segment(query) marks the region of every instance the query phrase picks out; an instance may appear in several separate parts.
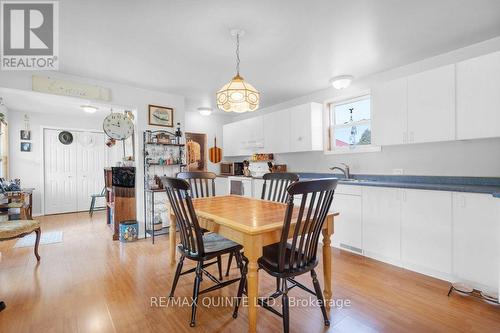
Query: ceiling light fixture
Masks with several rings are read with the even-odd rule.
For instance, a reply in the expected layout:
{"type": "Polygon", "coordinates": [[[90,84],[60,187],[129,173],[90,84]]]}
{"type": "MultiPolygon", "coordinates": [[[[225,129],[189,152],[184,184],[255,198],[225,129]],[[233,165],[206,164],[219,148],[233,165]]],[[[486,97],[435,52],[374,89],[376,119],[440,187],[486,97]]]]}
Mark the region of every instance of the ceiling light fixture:
{"type": "Polygon", "coordinates": [[[259,106],[260,94],[254,87],[243,79],[240,75],[240,67],[239,44],[240,37],[244,35],[244,30],[236,29],[232,29],[230,32],[232,36],[236,36],[236,70],[237,74],[233,77],[231,81],[222,87],[216,94],[217,105],[220,110],[227,112],[243,113],[249,111],[256,111],[259,106]]]}
{"type": "Polygon", "coordinates": [[[212,108],[208,107],[200,107],[197,109],[199,113],[203,116],[210,116],[212,112],[212,108]]]}
{"type": "Polygon", "coordinates": [[[354,77],[350,75],[340,75],[342,76],[337,76],[330,79],[330,84],[336,89],[343,89],[348,87],[351,83],[354,77]]]}
{"type": "Polygon", "coordinates": [[[89,105],[81,105],[80,107],[87,113],[91,114],[96,112],[99,109],[95,106],[89,105]]]}

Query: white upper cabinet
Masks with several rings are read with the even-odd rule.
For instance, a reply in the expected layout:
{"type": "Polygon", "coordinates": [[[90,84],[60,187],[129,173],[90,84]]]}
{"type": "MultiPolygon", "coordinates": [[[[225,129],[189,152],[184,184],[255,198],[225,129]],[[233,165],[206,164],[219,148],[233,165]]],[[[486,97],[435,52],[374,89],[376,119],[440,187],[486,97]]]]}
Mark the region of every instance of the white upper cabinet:
{"type": "Polygon", "coordinates": [[[494,137],[500,137],[500,95],[499,91],[500,83],[500,52],[490,54],[486,55],[461,62],[457,64],[457,139],[468,139],[494,137]]]}
{"type": "Polygon", "coordinates": [[[290,148],[289,152],[314,151],[323,149],[322,120],[322,105],[317,103],[309,103],[307,104],[299,105],[288,109],[290,116],[290,148]]]}
{"type": "Polygon", "coordinates": [[[264,150],[268,152],[277,153],[282,153],[290,151],[290,120],[291,116],[289,110],[284,110],[276,112],[271,113],[263,115],[264,129],[264,150]]]}
{"type": "Polygon", "coordinates": [[[223,152],[225,156],[235,156],[250,155],[263,149],[264,145],[264,138],[263,117],[261,116],[251,118],[227,124],[223,126],[223,152]]]}
{"type": "Polygon", "coordinates": [[[247,156],[252,154],[261,152],[270,153],[281,153],[307,151],[323,150],[322,121],[322,105],[318,103],[309,103],[300,105],[288,109],[259,116],[228,124],[223,126],[223,147],[225,156],[247,156]]]}
{"type": "Polygon", "coordinates": [[[407,189],[402,191],[401,226],[401,258],[403,263],[403,267],[437,277],[449,276],[452,272],[452,200],[450,192],[421,190],[411,190],[407,189]]]}
{"type": "Polygon", "coordinates": [[[408,77],[408,143],[416,143],[455,140],[455,65],[449,65],[413,75],[408,77]]]}
{"type": "Polygon", "coordinates": [[[239,135],[238,131],[239,127],[238,121],[234,123],[230,123],[223,126],[223,152],[224,156],[237,156],[239,151],[239,146],[240,142],[238,139],[239,135]]]}
{"type": "Polygon", "coordinates": [[[250,155],[261,150],[264,146],[264,139],[263,116],[258,116],[256,117],[250,118],[237,122],[239,123],[238,134],[240,138],[240,155],[250,155]]]}
{"type": "Polygon", "coordinates": [[[381,84],[372,89],[371,98],[372,96],[372,132],[373,144],[381,146],[388,145],[393,145],[406,143],[407,139],[407,79],[403,78],[381,84]]]}
{"type": "Polygon", "coordinates": [[[453,214],[454,218],[453,231],[453,262],[454,274],[458,281],[465,282],[481,290],[490,289],[488,290],[497,291],[499,280],[499,274],[500,250],[499,246],[500,236],[500,227],[498,211],[498,199],[488,194],[460,193],[453,193],[453,214]]]}

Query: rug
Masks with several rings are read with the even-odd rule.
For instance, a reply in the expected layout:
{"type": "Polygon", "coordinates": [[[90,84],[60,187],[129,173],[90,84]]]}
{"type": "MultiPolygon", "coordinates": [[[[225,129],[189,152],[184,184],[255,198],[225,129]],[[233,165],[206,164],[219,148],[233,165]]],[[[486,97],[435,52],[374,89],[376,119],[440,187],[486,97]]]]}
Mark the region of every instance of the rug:
{"type": "MultiPolygon", "coordinates": [[[[40,241],[40,245],[50,244],[55,243],[59,243],[63,241],[63,232],[61,231],[42,232],[42,233],[40,241]]],[[[26,236],[18,240],[13,248],[30,247],[34,247],[36,239],[36,233],[31,234],[26,236]]]]}

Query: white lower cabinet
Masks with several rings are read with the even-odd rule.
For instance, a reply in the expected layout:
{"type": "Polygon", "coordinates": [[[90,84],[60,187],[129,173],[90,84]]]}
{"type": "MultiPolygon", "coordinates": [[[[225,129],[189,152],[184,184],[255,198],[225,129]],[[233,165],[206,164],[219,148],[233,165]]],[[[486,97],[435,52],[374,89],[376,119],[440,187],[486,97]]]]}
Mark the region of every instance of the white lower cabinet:
{"type": "Polygon", "coordinates": [[[370,257],[394,264],[399,265],[401,257],[400,251],[401,247],[401,236],[400,232],[401,218],[401,190],[394,188],[370,187],[363,187],[363,207],[362,211],[363,225],[363,250],[365,255],[370,257]]]}
{"type": "Polygon", "coordinates": [[[339,185],[335,195],[332,210],[341,213],[335,220],[333,246],[349,250],[362,249],[363,255],[424,274],[450,281],[458,281],[465,282],[481,290],[498,291],[500,283],[500,199],[494,198],[489,194],[462,193],[442,191],[339,185]]]}
{"type": "Polygon", "coordinates": [[[404,189],[402,193],[401,218],[401,258],[403,267],[437,277],[446,278],[450,276],[452,272],[452,205],[451,192],[439,191],[417,190],[412,190],[404,189]]]}
{"type": "Polygon", "coordinates": [[[500,257],[499,253],[500,227],[497,204],[500,199],[494,198],[490,195],[486,194],[460,193],[453,193],[453,213],[454,217],[453,232],[453,271],[456,280],[468,283],[481,290],[487,289],[496,291],[499,283],[499,265],[500,257]]]}
{"type": "Polygon", "coordinates": [[[342,212],[339,216],[335,218],[334,234],[332,238],[333,246],[337,247],[358,253],[362,253],[362,244],[361,231],[362,227],[361,206],[361,195],[353,195],[339,194],[335,193],[331,211],[342,212]]]}
{"type": "Polygon", "coordinates": [[[215,195],[218,196],[228,195],[229,194],[228,187],[228,178],[226,177],[217,177],[215,180],[215,195]]]}

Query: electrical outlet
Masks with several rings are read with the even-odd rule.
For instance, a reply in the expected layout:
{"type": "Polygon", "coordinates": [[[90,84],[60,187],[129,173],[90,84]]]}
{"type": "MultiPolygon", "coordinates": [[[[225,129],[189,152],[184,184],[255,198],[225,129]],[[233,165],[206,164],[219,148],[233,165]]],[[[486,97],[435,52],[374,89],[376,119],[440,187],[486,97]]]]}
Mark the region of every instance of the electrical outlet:
{"type": "Polygon", "coordinates": [[[404,170],[400,168],[397,168],[392,170],[393,175],[402,175],[404,174],[404,170]]]}

